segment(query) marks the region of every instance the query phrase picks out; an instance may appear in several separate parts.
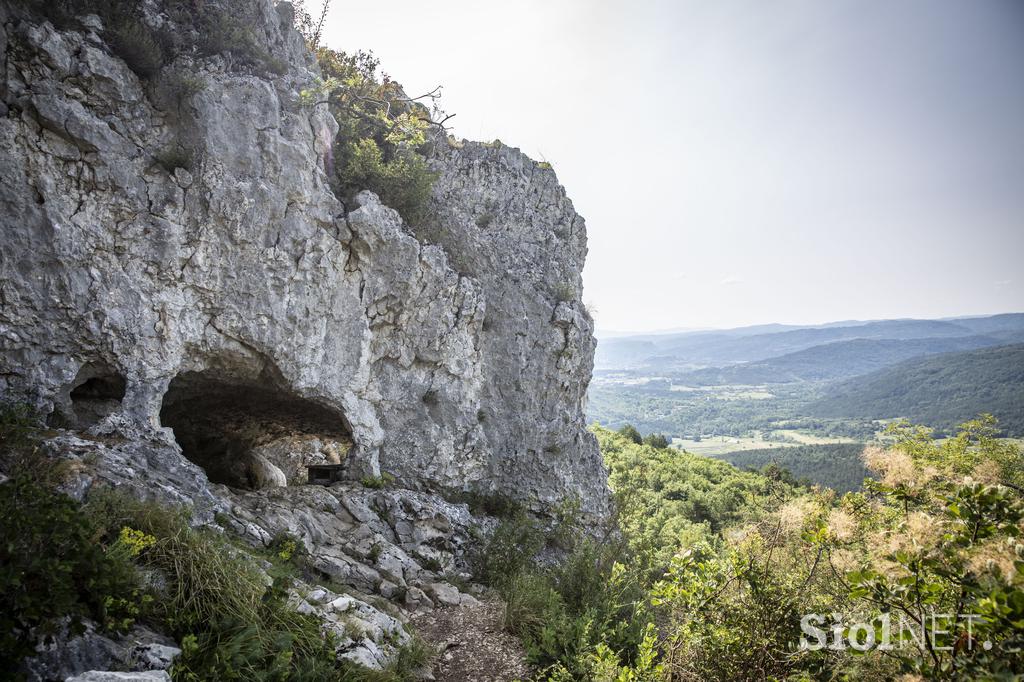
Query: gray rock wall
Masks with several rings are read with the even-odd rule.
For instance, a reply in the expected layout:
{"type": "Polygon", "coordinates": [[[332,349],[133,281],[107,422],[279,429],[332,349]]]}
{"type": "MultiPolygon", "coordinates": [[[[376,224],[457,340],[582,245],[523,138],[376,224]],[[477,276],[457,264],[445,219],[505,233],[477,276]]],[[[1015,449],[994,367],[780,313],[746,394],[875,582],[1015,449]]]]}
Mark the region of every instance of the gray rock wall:
{"type": "Polygon", "coordinates": [[[323,106],[302,106],[299,93],[316,74],[284,6],[275,11],[269,0],[254,0],[265,23],[257,28],[271,52],[287,61],[288,72],[274,77],[237,70],[225,58],[179,59],[147,85],[117,58],[94,30],[61,30],[0,2],[0,223],[0,394],[28,398],[63,426],[161,437],[161,408],[172,380],[184,373],[200,378],[198,389],[234,390],[244,410],[247,393],[273,391],[294,410],[311,403],[332,412],[355,444],[349,455],[351,476],[393,474],[406,487],[500,493],[522,499],[541,512],[568,496],[579,496],[587,513],[603,515],[608,496],[595,440],[585,431],[582,407],[593,357],[592,323],[580,301],[586,230],[553,173],[507,146],[441,145],[433,162],[439,172],[430,218],[413,230],[368,191],[345,207],[331,194],[323,166],[336,125],[323,106]],[[182,73],[202,86],[175,102],[182,73]]]}

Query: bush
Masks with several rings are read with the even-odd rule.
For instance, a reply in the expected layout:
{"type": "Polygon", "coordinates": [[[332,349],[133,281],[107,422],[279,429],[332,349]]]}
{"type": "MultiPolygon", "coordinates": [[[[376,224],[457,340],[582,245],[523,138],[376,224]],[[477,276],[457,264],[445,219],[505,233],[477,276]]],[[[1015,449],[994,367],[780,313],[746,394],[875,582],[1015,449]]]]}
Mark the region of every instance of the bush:
{"type": "Polygon", "coordinates": [[[560,283],[554,287],[554,295],[557,301],[562,302],[571,302],[577,299],[577,291],[573,284],[569,283],[560,283]]]}
{"type": "Polygon", "coordinates": [[[38,425],[39,421],[34,411],[30,406],[24,403],[7,402],[0,404],[0,451],[6,452],[24,447],[28,445],[32,434],[38,425]]]}
{"type": "Polygon", "coordinates": [[[207,85],[206,80],[201,76],[183,69],[174,68],[165,71],[154,89],[154,98],[159,106],[166,111],[177,114],[180,118],[184,106],[190,103],[194,96],[205,89],[207,85]]]}
{"type": "MultiPolygon", "coordinates": [[[[166,577],[166,588],[160,599],[159,617],[175,638],[182,642],[183,653],[174,666],[173,675],[176,680],[267,680],[288,679],[305,680],[344,679],[353,672],[335,662],[334,642],[322,633],[318,618],[296,612],[286,601],[291,579],[281,575],[271,580],[252,558],[231,544],[224,536],[207,529],[192,528],[185,510],[170,510],[151,503],[137,501],[112,492],[94,495],[86,510],[108,534],[127,524],[154,538],[154,542],[140,558],[142,564],[166,577]]],[[[275,552],[288,554],[282,561],[292,561],[299,549],[289,546],[289,538],[281,537],[275,552]]]]}
{"type": "Polygon", "coordinates": [[[346,144],[342,151],[337,154],[338,165],[335,177],[341,192],[345,196],[349,196],[362,189],[369,189],[379,195],[385,204],[397,210],[407,222],[416,222],[423,217],[436,175],[429,170],[425,158],[409,151],[393,153],[389,160],[385,160],[384,153],[373,138],[364,138],[346,144]]]}
{"type": "Polygon", "coordinates": [[[39,449],[36,442],[42,422],[40,415],[28,404],[14,402],[0,403],[0,464],[7,475],[12,478],[22,478],[44,487],[55,488],[64,482],[70,467],[70,462],[65,460],[55,460],[44,455],[39,449]]]}
{"type": "Polygon", "coordinates": [[[618,430],[618,433],[635,444],[643,444],[643,439],[639,431],[635,427],[630,424],[627,424],[618,430]]]}
{"type": "Polygon", "coordinates": [[[365,476],[361,478],[360,482],[364,487],[377,490],[386,488],[395,482],[395,477],[391,474],[385,472],[378,476],[365,476]]]}
{"type": "Polygon", "coordinates": [[[317,617],[296,612],[288,603],[288,593],[295,571],[305,566],[305,551],[300,540],[284,533],[275,537],[265,554],[275,565],[265,572],[249,552],[238,547],[227,537],[208,528],[191,528],[187,511],[131,499],[112,491],[94,495],[85,510],[108,535],[126,524],[154,539],[138,561],[165,577],[167,585],[156,613],[172,635],[181,642],[183,653],[171,671],[175,680],[266,680],[398,682],[423,663],[428,651],[416,640],[400,650],[391,669],[376,673],[335,657],[336,642],[325,634],[317,617]]]}
{"type": "Polygon", "coordinates": [[[37,643],[50,640],[67,620],[72,634],[84,631],[83,619],[91,618],[108,630],[126,631],[150,604],[150,598],[142,592],[130,547],[116,539],[109,543],[96,543],[98,529],[71,498],[51,491],[21,475],[0,486],[0,601],[5,605],[0,614],[0,666],[7,671],[16,670],[21,659],[33,652],[37,643]]]}
{"type": "Polygon", "coordinates": [[[643,444],[660,449],[668,448],[670,443],[668,438],[662,434],[651,434],[643,439],[643,444]]]}
{"type": "Polygon", "coordinates": [[[502,519],[509,519],[524,511],[523,506],[517,501],[506,495],[499,493],[482,493],[475,491],[459,491],[447,496],[448,500],[454,503],[464,503],[468,506],[471,513],[475,515],[486,515],[502,519]]]}
{"type": "Polygon", "coordinates": [[[606,670],[614,664],[621,674],[637,673],[633,666],[642,660],[641,648],[648,630],[646,595],[636,571],[627,570],[617,559],[628,559],[628,549],[619,541],[598,542],[584,538],[573,511],[578,508],[570,503],[559,515],[559,522],[548,531],[537,521],[521,510],[501,523],[472,562],[477,579],[495,588],[506,602],[505,627],[523,641],[529,661],[543,670],[544,679],[593,680],[595,660],[601,659],[606,670]],[[554,564],[537,560],[543,549],[566,548],[562,560],[554,564]]]}
{"type": "Polygon", "coordinates": [[[237,64],[254,68],[266,75],[283,75],[287,70],[287,64],[274,56],[264,47],[251,27],[257,19],[255,16],[248,16],[248,12],[236,6],[222,8],[209,4],[199,4],[200,9],[194,21],[202,37],[199,47],[201,53],[210,55],[223,54],[232,57],[237,64]]]}
{"type": "Polygon", "coordinates": [[[500,590],[506,587],[533,562],[536,556],[545,545],[545,538],[538,523],[524,511],[520,510],[500,523],[488,540],[471,555],[470,564],[473,572],[477,579],[500,590]]]}
{"type": "Polygon", "coordinates": [[[371,53],[359,52],[351,55],[321,48],[317,52],[320,66],[325,78],[318,88],[303,92],[304,102],[326,101],[340,126],[334,142],[332,180],[333,189],[343,200],[351,198],[361,190],[368,189],[378,194],[384,203],[398,210],[406,222],[414,224],[424,219],[436,173],[430,170],[422,152],[427,143],[427,131],[430,126],[429,113],[425,107],[408,99],[397,82],[377,73],[378,61],[371,53]]]}

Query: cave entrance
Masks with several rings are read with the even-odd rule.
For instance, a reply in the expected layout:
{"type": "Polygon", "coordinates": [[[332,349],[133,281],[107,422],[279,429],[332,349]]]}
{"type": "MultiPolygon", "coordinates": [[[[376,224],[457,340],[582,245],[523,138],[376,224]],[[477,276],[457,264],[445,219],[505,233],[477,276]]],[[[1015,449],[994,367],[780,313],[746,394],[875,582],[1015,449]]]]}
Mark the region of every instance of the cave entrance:
{"type": "Polygon", "coordinates": [[[63,399],[58,399],[54,411],[48,419],[49,425],[64,428],[83,429],[96,425],[108,416],[121,408],[126,392],[127,383],[124,376],[106,365],[90,363],[81,367],[75,378],[67,388],[63,399]]]}
{"type": "Polygon", "coordinates": [[[172,380],[164,397],[160,414],[161,424],[172,429],[185,457],[202,467],[211,481],[237,488],[252,490],[307,482],[307,464],[343,464],[352,444],[349,427],[340,411],[301,397],[269,381],[241,380],[210,371],[183,372],[172,380]]]}

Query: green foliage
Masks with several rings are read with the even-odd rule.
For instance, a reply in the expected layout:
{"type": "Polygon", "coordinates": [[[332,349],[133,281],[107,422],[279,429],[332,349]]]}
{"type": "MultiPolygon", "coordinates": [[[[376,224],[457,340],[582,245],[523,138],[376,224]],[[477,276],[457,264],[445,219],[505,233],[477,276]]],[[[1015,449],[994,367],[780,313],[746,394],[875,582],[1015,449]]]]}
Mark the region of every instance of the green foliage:
{"type": "Polygon", "coordinates": [[[482,582],[500,590],[508,586],[533,563],[536,556],[546,543],[546,538],[540,525],[523,510],[519,510],[510,517],[503,520],[493,532],[484,547],[470,556],[474,575],[482,582]]]}
{"type": "Polygon", "coordinates": [[[502,519],[509,519],[520,513],[523,509],[520,503],[508,496],[500,493],[483,493],[475,491],[459,491],[446,496],[452,503],[466,503],[473,515],[487,515],[502,519]]]}
{"type": "Polygon", "coordinates": [[[360,52],[349,54],[321,48],[316,51],[324,79],[317,88],[305,91],[302,98],[306,105],[326,100],[339,126],[333,149],[333,185],[339,196],[347,200],[365,188],[377,193],[386,204],[396,209],[408,223],[416,223],[423,218],[436,174],[430,170],[423,152],[427,143],[427,132],[431,124],[428,110],[422,105],[408,98],[397,83],[378,71],[379,61],[370,53],[360,52]]]}
{"type": "Polygon", "coordinates": [[[636,570],[618,561],[626,559],[627,547],[609,535],[601,542],[584,536],[577,520],[578,505],[568,504],[558,513],[555,527],[547,527],[521,510],[503,521],[492,534],[484,549],[474,557],[473,566],[477,579],[497,589],[506,603],[505,627],[523,640],[529,661],[539,669],[538,679],[593,680],[614,670],[616,675],[606,679],[655,679],[656,669],[652,635],[645,593],[636,570]],[[537,557],[546,552],[555,552],[564,551],[559,562],[541,562],[537,557]]]}
{"type": "Polygon", "coordinates": [[[796,529],[776,526],[767,532],[753,531],[741,541],[717,551],[699,545],[676,556],[668,573],[653,589],[655,601],[672,624],[668,646],[670,652],[666,665],[676,679],[788,679],[800,672],[812,672],[818,665],[818,654],[793,651],[791,645],[800,631],[796,627],[802,614],[817,612],[826,605],[839,608],[839,604],[822,599],[819,584],[828,579],[812,555],[800,550],[796,529]]]}
{"type": "Polygon", "coordinates": [[[650,434],[643,438],[643,444],[656,448],[668,448],[670,444],[669,439],[663,434],[650,434]]]}
{"type": "Polygon", "coordinates": [[[833,492],[817,493],[790,486],[784,476],[764,477],[682,453],[659,460],[660,450],[636,444],[620,434],[597,430],[618,498],[629,503],[621,504],[619,523],[633,547],[657,569],[667,549],[671,553],[667,568],[650,587],[651,603],[661,630],[660,659],[667,679],[892,679],[901,674],[918,674],[930,679],[1013,679],[1024,672],[1024,575],[1024,544],[1021,540],[1024,507],[1019,484],[1024,459],[1017,448],[997,438],[994,420],[985,418],[964,424],[956,437],[934,441],[927,429],[898,423],[890,429],[891,449],[868,448],[864,458],[878,480],[869,480],[867,494],[848,494],[836,501],[833,492]],[[816,650],[796,647],[802,615],[842,613],[848,621],[874,623],[876,637],[881,638],[883,618],[907,617],[925,635],[918,640],[902,632],[893,650],[860,652],[832,647],[816,650]],[[752,493],[743,506],[696,528],[673,525],[693,510],[677,507],[674,490],[703,487],[709,480],[732,480],[722,492],[744,484],[736,476],[746,477],[752,493]]]}
{"type": "Polygon", "coordinates": [[[26,447],[29,443],[33,433],[38,426],[38,417],[28,404],[15,402],[2,402],[0,406],[0,450],[5,452],[26,447]]]}
{"type": "Polygon", "coordinates": [[[78,17],[90,14],[99,15],[104,27],[102,35],[114,53],[120,57],[139,76],[146,79],[154,77],[169,60],[167,53],[168,37],[149,26],[143,19],[139,4],[130,0],[30,0],[28,7],[55,23],[59,27],[76,27],[78,17]]]}
{"type": "Polygon", "coordinates": [[[864,479],[869,475],[860,458],[865,446],[857,443],[833,443],[786,447],[762,448],[732,452],[719,457],[739,468],[761,470],[768,466],[774,466],[787,470],[795,478],[808,480],[812,483],[828,487],[839,493],[860,490],[864,479]]]}
{"type": "Polygon", "coordinates": [[[202,76],[184,69],[174,68],[164,70],[153,89],[154,99],[163,110],[176,113],[180,117],[184,109],[191,101],[193,97],[206,88],[207,82],[202,76]]]}
{"type": "MultiPolygon", "coordinates": [[[[768,433],[780,429],[806,430],[822,436],[838,436],[862,440],[872,440],[878,427],[869,420],[844,418],[811,418],[804,415],[807,403],[818,398],[822,389],[816,384],[782,384],[771,386],[769,390],[725,386],[693,391],[673,390],[673,380],[652,379],[644,383],[605,383],[592,385],[589,390],[588,417],[610,428],[631,424],[644,433],[663,433],[676,437],[693,439],[710,436],[741,436],[757,432],[768,433]]],[[[642,377],[644,373],[638,371],[636,378],[642,377]]]]}
{"type": "Polygon", "coordinates": [[[1020,450],[1014,443],[1000,439],[999,423],[993,415],[983,414],[976,418],[961,424],[956,434],[940,442],[933,441],[931,429],[913,425],[905,421],[894,422],[887,427],[886,435],[894,440],[897,451],[909,453],[915,459],[933,466],[949,469],[954,474],[969,475],[983,465],[991,469],[991,475],[1004,484],[1019,488],[1024,486],[1024,472],[1021,468],[1020,450]]]}
{"type": "Polygon", "coordinates": [[[273,566],[267,571],[272,577],[290,579],[294,577],[307,577],[313,574],[311,567],[309,554],[303,541],[298,537],[290,533],[280,532],[274,536],[263,552],[256,552],[262,554],[273,566]]]}
{"type": "Polygon", "coordinates": [[[162,44],[157,34],[142,19],[130,16],[115,18],[110,24],[104,35],[114,52],[137,74],[143,78],[149,79],[158,74],[165,64],[166,58],[162,44]]]}
{"type": "Polygon", "coordinates": [[[630,424],[627,424],[619,429],[618,433],[632,442],[636,444],[643,444],[643,438],[639,431],[635,427],[630,424]]]}
{"type": "Polygon", "coordinates": [[[1024,674],[1024,547],[1021,537],[1024,505],[1018,484],[1024,459],[1018,449],[992,437],[997,427],[991,417],[965,423],[957,436],[941,444],[930,440],[925,429],[900,423],[891,429],[897,441],[890,453],[872,452],[868,462],[879,471],[879,481],[869,483],[873,503],[862,507],[858,519],[858,532],[851,538],[835,537],[831,546],[860,554],[860,566],[846,574],[850,597],[870,605],[876,618],[885,613],[905,615],[924,636],[912,646],[898,648],[894,653],[904,671],[920,673],[930,678],[957,679],[1005,679],[1024,674]],[[927,616],[933,614],[949,614],[937,619],[927,616]]]}
{"type": "Polygon", "coordinates": [[[616,497],[620,513],[618,522],[640,564],[654,576],[668,569],[672,556],[690,544],[703,541],[730,525],[759,512],[762,507],[778,503],[794,494],[794,489],[783,481],[773,481],[756,473],[740,471],[726,463],[684,452],[638,444],[631,436],[594,427],[609,474],[609,484],[616,497]]]}
{"type": "Polygon", "coordinates": [[[45,455],[38,446],[38,439],[43,421],[40,415],[28,404],[17,402],[0,403],[0,467],[11,479],[21,479],[32,482],[45,488],[55,488],[64,483],[71,463],[66,460],[56,460],[45,455]]]}
{"type": "Polygon", "coordinates": [[[1024,435],[1024,343],[914,359],[835,385],[825,397],[808,408],[814,415],[874,418],[904,417],[918,423],[924,423],[947,432],[956,431],[956,425],[982,412],[994,414],[999,419],[1003,431],[1010,435],[1024,435]]]}
{"type": "Polygon", "coordinates": [[[81,632],[83,618],[92,618],[108,630],[125,631],[150,607],[151,597],[143,592],[132,559],[131,546],[114,542],[97,542],[97,527],[86,517],[80,514],[77,503],[66,496],[47,489],[25,476],[19,475],[0,486],[0,600],[4,605],[0,618],[0,663],[5,671],[16,669],[19,660],[33,651],[37,642],[49,640],[59,629],[64,618],[70,618],[71,632],[81,632]]]}
{"type": "Polygon", "coordinates": [[[386,159],[385,154],[378,142],[372,138],[363,138],[345,144],[336,154],[339,163],[336,178],[343,195],[350,194],[361,189],[370,189],[379,195],[385,203],[395,208],[406,220],[415,221],[419,219],[429,197],[435,176],[428,168],[425,158],[415,153],[397,153],[386,159]]]}
{"type": "Polygon", "coordinates": [[[360,482],[364,487],[372,489],[382,489],[393,484],[395,480],[394,476],[385,472],[378,477],[370,476],[364,476],[360,482]]]}
{"type": "MultiPolygon", "coordinates": [[[[157,571],[167,580],[154,614],[182,644],[183,652],[171,672],[174,680],[376,680],[390,682],[405,679],[409,669],[397,666],[379,674],[335,659],[335,642],[321,630],[321,623],[315,616],[298,613],[287,602],[288,588],[292,585],[291,570],[263,570],[253,556],[238,547],[222,534],[203,528],[192,528],[187,513],[111,493],[93,495],[85,509],[107,536],[131,528],[131,547],[146,546],[136,559],[148,569],[157,571]]],[[[303,552],[301,541],[283,534],[274,539],[267,551],[276,565],[285,569],[302,564],[303,552]]],[[[423,660],[422,645],[416,645],[398,656],[403,667],[423,660]]]]}
{"type": "Polygon", "coordinates": [[[572,283],[564,282],[556,285],[554,289],[554,295],[556,300],[562,302],[570,302],[576,300],[577,296],[578,296],[576,288],[572,283]]]}
{"type": "Polygon", "coordinates": [[[406,681],[430,654],[422,642],[415,641],[399,650],[395,663],[386,671],[375,672],[336,658],[333,637],[326,635],[318,618],[296,612],[287,599],[296,571],[305,568],[305,548],[297,538],[282,533],[261,553],[239,545],[222,533],[192,525],[188,511],[140,501],[111,490],[93,490],[85,506],[53,490],[57,468],[34,447],[36,423],[31,411],[21,405],[0,410],[0,427],[7,471],[14,477],[0,486],[0,620],[0,661],[6,670],[15,670],[20,660],[65,626],[80,633],[87,617],[107,631],[126,632],[139,619],[181,641],[183,650],[172,671],[174,680],[341,680],[388,682],[406,681]],[[141,569],[160,578],[144,589],[141,569]],[[11,451],[25,456],[12,460],[11,451]]]}
{"type": "Polygon", "coordinates": [[[75,27],[79,16],[94,14],[99,16],[104,26],[103,37],[117,55],[143,79],[152,79],[179,54],[184,52],[207,56],[221,54],[227,58],[229,66],[250,69],[262,74],[280,75],[286,71],[287,65],[268,51],[264,40],[252,27],[259,25],[258,6],[251,3],[233,3],[212,1],[166,0],[161,3],[161,10],[175,23],[159,29],[150,26],[144,19],[140,3],[129,0],[31,0],[28,7],[62,27],[75,27]]]}
{"type": "Polygon", "coordinates": [[[199,28],[201,38],[199,44],[200,51],[207,55],[220,54],[228,56],[236,66],[249,67],[265,75],[281,75],[287,71],[287,64],[269,52],[261,38],[257,36],[252,27],[256,21],[256,16],[252,12],[259,11],[253,6],[247,7],[237,3],[221,6],[210,3],[197,3],[191,22],[199,28]]]}

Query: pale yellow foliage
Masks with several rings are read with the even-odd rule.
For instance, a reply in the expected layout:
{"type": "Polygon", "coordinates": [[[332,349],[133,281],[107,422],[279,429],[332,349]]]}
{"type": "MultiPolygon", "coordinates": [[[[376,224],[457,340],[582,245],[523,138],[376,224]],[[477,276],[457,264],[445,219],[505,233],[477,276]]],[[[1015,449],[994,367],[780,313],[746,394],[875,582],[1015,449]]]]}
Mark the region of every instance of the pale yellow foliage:
{"type": "Polygon", "coordinates": [[[848,548],[836,548],[831,551],[831,562],[837,571],[844,573],[856,570],[860,567],[860,558],[857,552],[848,548]]]}
{"type": "Polygon", "coordinates": [[[1001,467],[996,461],[990,460],[983,460],[977,464],[967,482],[976,482],[988,485],[996,485],[1001,483],[1002,477],[1001,467]]]}
{"type": "Polygon", "coordinates": [[[912,483],[919,477],[912,457],[903,451],[895,450],[887,450],[877,446],[867,446],[862,454],[862,458],[866,467],[880,475],[883,483],[890,486],[912,483]]]}
{"type": "Polygon", "coordinates": [[[1004,539],[987,542],[978,547],[968,562],[968,566],[973,573],[980,574],[987,574],[1001,575],[1008,583],[1012,581],[1016,573],[1014,563],[1015,553],[1013,547],[1004,539]]]}
{"type": "Polygon", "coordinates": [[[827,523],[830,534],[836,539],[840,541],[849,541],[855,536],[858,526],[856,519],[848,512],[842,509],[837,508],[832,510],[829,514],[827,523]]]}
{"type": "Polygon", "coordinates": [[[777,514],[782,531],[789,533],[801,531],[809,518],[810,518],[818,511],[817,506],[813,501],[807,498],[798,498],[788,502],[780,508],[777,514]]]}

